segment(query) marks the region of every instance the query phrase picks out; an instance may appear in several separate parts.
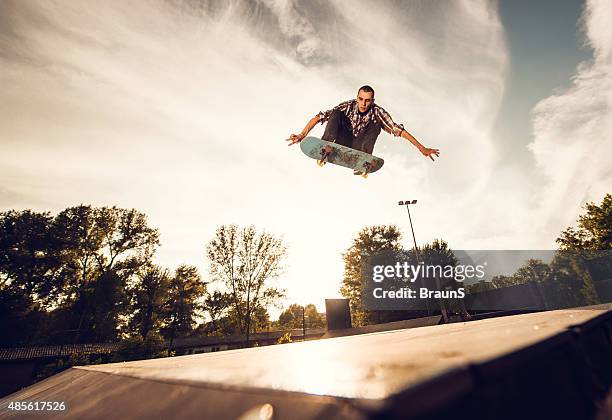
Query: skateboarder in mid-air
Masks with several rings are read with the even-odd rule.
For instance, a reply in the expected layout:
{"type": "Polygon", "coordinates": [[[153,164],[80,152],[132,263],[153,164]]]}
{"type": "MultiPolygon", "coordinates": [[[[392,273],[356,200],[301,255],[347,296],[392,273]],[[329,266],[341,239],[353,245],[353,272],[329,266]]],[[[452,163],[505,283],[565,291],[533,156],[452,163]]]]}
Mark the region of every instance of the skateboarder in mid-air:
{"type": "MultiPolygon", "coordinates": [[[[376,141],[382,129],[397,137],[403,137],[412,143],[424,156],[434,160],[434,156],[439,157],[439,150],[425,147],[418,142],[413,136],[404,129],[403,125],[395,123],[387,112],[381,107],[374,103],[374,89],[366,84],[358,90],[357,98],[341,103],[328,111],[320,112],[308,122],[300,134],[292,134],[288,140],[290,146],[303,140],[317,123],[327,123],[322,139],[370,154],[372,154],[376,141]]],[[[356,175],[361,172],[355,171],[356,175]]]]}

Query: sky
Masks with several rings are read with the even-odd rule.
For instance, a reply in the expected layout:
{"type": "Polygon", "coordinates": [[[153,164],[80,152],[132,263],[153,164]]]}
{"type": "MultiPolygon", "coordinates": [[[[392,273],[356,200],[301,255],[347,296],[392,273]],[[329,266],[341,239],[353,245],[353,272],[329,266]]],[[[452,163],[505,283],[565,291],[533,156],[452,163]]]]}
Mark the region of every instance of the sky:
{"type": "MultiPolygon", "coordinates": [[[[408,217],[398,200],[419,199],[411,212],[419,245],[442,237],[453,249],[554,249],[559,232],[574,223],[586,201],[600,202],[611,186],[612,80],[612,4],[607,0],[565,0],[351,1],[244,0],[226,1],[155,0],[91,2],[1,0],[0,9],[0,211],[25,208],[55,213],[78,204],[135,208],[148,215],[149,224],[162,232],[156,262],[172,269],[183,263],[196,265],[205,279],[209,273],[204,248],[220,224],[251,225],[283,238],[288,248],[284,274],[275,284],[288,290],[287,303],[314,303],[323,310],[325,298],[338,297],[343,270],[342,254],[362,227],[378,224],[395,224],[403,231],[405,247],[413,246],[408,217]],[[376,101],[426,146],[441,149],[436,163],[424,158],[409,142],[382,132],[373,154],[385,159],[385,167],[365,180],[330,164],[322,169],[283,139],[300,131],[316,113],[356,96],[356,88],[367,83],[376,89],[376,101]]],[[[325,128],[319,124],[310,134],[320,136],[325,128]]]]}

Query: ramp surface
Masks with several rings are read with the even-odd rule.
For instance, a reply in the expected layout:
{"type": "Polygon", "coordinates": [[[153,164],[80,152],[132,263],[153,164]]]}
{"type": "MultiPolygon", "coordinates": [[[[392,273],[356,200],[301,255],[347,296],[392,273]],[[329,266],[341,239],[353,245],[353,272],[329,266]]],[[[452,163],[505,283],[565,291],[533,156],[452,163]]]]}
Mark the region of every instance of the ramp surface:
{"type": "MultiPolygon", "coordinates": [[[[487,366],[525,349],[536,348],[544,343],[566,343],[570,334],[567,329],[609,315],[605,309],[573,309],[519,315],[461,323],[425,327],[214,353],[92,366],[76,367],[0,400],[0,418],[10,418],[18,414],[5,410],[8,401],[66,401],[67,411],[44,414],[70,418],[150,418],[165,417],[196,418],[236,418],[262,403],[274,406],[275,418],[366,417],[381,410],[392,410],[388,404],[402,395],[408,395],[421,386],[449,376],[455,378],[437,387],[436,395],[427,397],[433,402],[448,401],[473,389],[475,381],[470,366],[487,366]]],[[[417,411],[427,410],[427,402],[421,401],[417,411]]],[[[404,411],[399,417],[409,417],[411,413],[404,411]]]]}

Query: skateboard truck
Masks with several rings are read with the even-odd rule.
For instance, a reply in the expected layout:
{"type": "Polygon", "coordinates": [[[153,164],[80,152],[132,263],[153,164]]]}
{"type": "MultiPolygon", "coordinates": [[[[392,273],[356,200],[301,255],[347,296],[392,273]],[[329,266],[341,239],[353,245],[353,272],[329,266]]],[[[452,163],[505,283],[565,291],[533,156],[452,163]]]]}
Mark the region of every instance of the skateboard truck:
{"type": "Polygon", "coordinates": [[[363,165],[364,170],[365,171],[360,174],[363,178],[367,178],[370,171],[372,167],[372,162],[365,162],[363,165]]]}
{"type": "Polygon", "coordinates": [[[317,164],[321,167],[325,165],[327,163],[327,159],[331,154],[333,150],[331,146],[327,145],[326,146],[322,148],[320,154],[321,158],[317,160],[317,164]]]}

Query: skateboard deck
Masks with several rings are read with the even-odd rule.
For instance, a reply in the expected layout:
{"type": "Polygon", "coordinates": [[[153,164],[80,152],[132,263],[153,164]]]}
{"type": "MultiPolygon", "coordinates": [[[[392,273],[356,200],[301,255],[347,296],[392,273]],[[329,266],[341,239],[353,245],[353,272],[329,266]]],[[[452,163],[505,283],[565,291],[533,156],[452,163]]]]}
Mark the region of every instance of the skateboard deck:
{"type": "Polygon", "coordinates": [[[303,153],[313,159],[320,160],[359,171],[363,171],[366,174],[375,172],[383,166],[384,160],[367,153],[310,136],[303,139],[300,143],[300,147],[303,153]]]}

